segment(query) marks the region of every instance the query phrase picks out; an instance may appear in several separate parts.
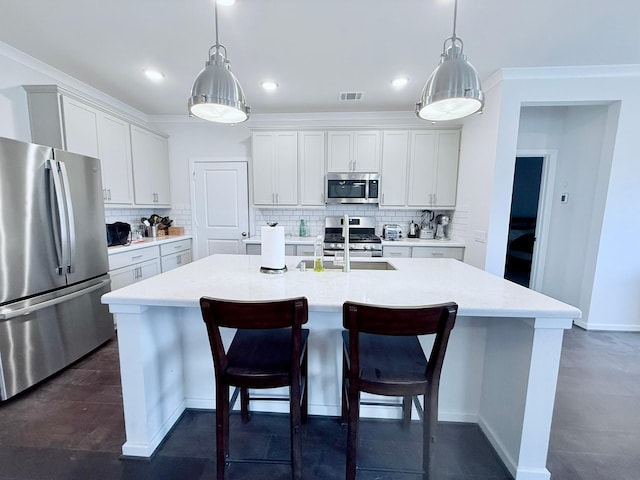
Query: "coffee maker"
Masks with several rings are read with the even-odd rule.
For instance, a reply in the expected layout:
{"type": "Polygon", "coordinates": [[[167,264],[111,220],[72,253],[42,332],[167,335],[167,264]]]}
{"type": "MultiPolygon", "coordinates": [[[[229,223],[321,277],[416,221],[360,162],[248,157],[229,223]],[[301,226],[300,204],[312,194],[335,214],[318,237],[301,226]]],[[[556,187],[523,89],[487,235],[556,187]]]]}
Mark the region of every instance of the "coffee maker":
{"type": "Polygon", "coordinates": [[[440,214],[436,216],[436,226],[435,239],[443,240],[447,238],[447,229],[444,227],[447,227],[450,221],[450,216],[440,214]]]}

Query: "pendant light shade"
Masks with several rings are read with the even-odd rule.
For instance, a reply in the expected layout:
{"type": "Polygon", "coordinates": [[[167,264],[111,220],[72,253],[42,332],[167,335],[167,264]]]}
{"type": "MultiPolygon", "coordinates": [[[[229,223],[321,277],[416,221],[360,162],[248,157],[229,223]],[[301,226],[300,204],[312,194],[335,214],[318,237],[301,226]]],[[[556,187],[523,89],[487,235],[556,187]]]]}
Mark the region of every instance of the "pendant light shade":
{"type": "Polygon", "coordinates": [[[484,94],[478,74],[474,67],[467,61],[463,51],[463,41],[455,35],[457,8],[457,0],[455,6],[453,35],[445,40],[439,64],[430,76],[424,87],[419,101],[416,105],[416,113],[420,119],[435,121],[443,121],[457,119],[465,117],[481,110],[484,105],[484,94]]]}
{"type": "Polygon", "coordinates": [[[206,63],[204,68],[195,79],[188,102],[189,113],[205,120],[220,123],[232,124],[244,122],[248,119],[250,108],[246,103],[244,93],[237,79],[230,69],[225,46],[218,43],[217,12],[217,3],[214,2],[214,6],[216,29],[216,44],[209,49],[209,59],[206,63]]]}

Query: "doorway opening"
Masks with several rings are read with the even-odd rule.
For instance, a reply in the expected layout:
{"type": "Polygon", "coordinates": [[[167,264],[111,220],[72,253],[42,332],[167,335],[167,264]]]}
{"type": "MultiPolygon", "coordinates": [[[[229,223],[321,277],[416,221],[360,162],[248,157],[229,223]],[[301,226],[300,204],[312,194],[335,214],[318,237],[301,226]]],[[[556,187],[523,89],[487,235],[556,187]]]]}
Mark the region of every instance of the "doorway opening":
{"type": "Polygon", "coordinates": [[[534,263],[534,254],[536,239],[536,229],[538,222],[543,177],[544,157],[540,156],[518,156],[516,160],[513,187],[504,278],[529,288],[532,283],[532,271],[534,263]]]}

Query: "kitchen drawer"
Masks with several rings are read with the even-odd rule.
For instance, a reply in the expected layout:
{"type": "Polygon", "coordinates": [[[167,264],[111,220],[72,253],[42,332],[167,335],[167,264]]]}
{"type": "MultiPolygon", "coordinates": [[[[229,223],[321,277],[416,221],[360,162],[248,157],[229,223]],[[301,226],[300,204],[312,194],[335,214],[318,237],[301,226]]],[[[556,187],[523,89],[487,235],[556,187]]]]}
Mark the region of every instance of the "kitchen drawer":
{"type": "Polygon", "coordinates": [[[383,248],[383,257],[406,258],[411,258],[411,247],[397,246],[388,246],[384,245],[383,248]]]}
{"type": "Polygon", "coordinates": [[[157,258],[150,260],[144,262],[126,266],[109,272],[111,280],[111,289],[112,291],[154,276],[160,273],[160,264],[157,258]]]}
{"type": "Polygon", "coordinates": [[[314,256],[314,252],[315,248],[314,245],[296,245],[296,255],[299,256],[314,256]]]}
{"type": "Polygon", "coordinates": [[[182,251],[189,250],[191,249],[191,239],[186,239],[163,244],[160,245],[160,255],[163,256],[171,254],[182,251]]]}
{"type": "Polygon", "coordinates": [[[188,251],[183,251],[174,253],[167,255],[163,255],[161,258],[161,271],[164,272],[177,268],[183,265],[191,262],[191,250],[186,250],[188,251]]]}
{"type": "Polygon", "coordinates": [[[129,251],[121,252],[108,255],[109,261],[109,270],[113,270],[134,264],[156,259],[159,257],[159,250],[157,246],[150,246],[152,247],[141,248],[129,251]]]}
{"type": "Polygon", "coordinates": [[[464,247],[413,247],[412,252],[412,258],[452,258],[463,261],[464,247]]]}

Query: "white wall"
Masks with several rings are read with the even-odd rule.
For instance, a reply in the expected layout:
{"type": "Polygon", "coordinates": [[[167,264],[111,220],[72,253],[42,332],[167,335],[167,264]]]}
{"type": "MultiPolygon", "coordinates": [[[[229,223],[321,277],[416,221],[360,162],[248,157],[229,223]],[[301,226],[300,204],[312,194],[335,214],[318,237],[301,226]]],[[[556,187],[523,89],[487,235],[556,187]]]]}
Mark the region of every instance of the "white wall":
{"type": "Polygon", "coordinates": [[[552,198],[549,235],[546,241],[546,259],[542,266],[543,276],[540,290],[544,293],[579,307],[588,319],[593,277],[592,272],[597,256],[602,218],[602,209],[596,208],[603,203],[603,199],[596,195],[597,191],[606,191],[611,163],[611,150],[603,158],[603,149],[608,117],[608,106],[563,106],[559,107],[524,107],[521,112],[517,150],[552,150],[558,152],[552,198]],[[560,194],[568,194],[569,201],[565,203],[560,202],[560,194]]]}
{"type": "MultiPolygon", "coordinates": [[[[640,231],[638,207],[640,203],[640,171],[637,160],[640,144],[638,132],[640,105],[640,92],[636,87],[640,79],[640,66],[621,66],[617,67],[567,67],[543,69],[505,69],[494,76],[487,84],[487,107],[484,115],[473,117],[465,123],[463,132],[461,175],[458,204],[467,205],[474,214],[466,235],[468,261],[498,275],[503,274],[513,173],[518,146],[521,107],[544,106],[601,105],[588,116],[581,110],[568,109],[561,126],[562,139],[557,139],[558,131],[550,126],[560,121],[548,116],[546,130],[526,132],[529,140],[538,135],[542,149],[559,140],[559,149],[571,152],[577,163],[579,155],[587,155],[592,170],[581,168],[579,162],[564,175],[570,185],[579,184],[575,191],[579,198],[591,197],[591,215],[586,214],[587,208],[579,212],[580,221],[587,224],[571,235],[587,235],[581,288],[577,292],[573,286],[563,291],[567,301],[584,305],[585,315],[581,325],[595,329],[640,330],[640,255],[633,254],[640,231]],[[487,244],[475,242],[476,231],[487,230],[487,244]],[[468,169],[475,170],[477,174],[470,175],[468,169]],[[474,159],[483,163],[473,166],[474,159]]],[[[571,250],[571,260],[575,265],[582,260],[571,250]]]]}

